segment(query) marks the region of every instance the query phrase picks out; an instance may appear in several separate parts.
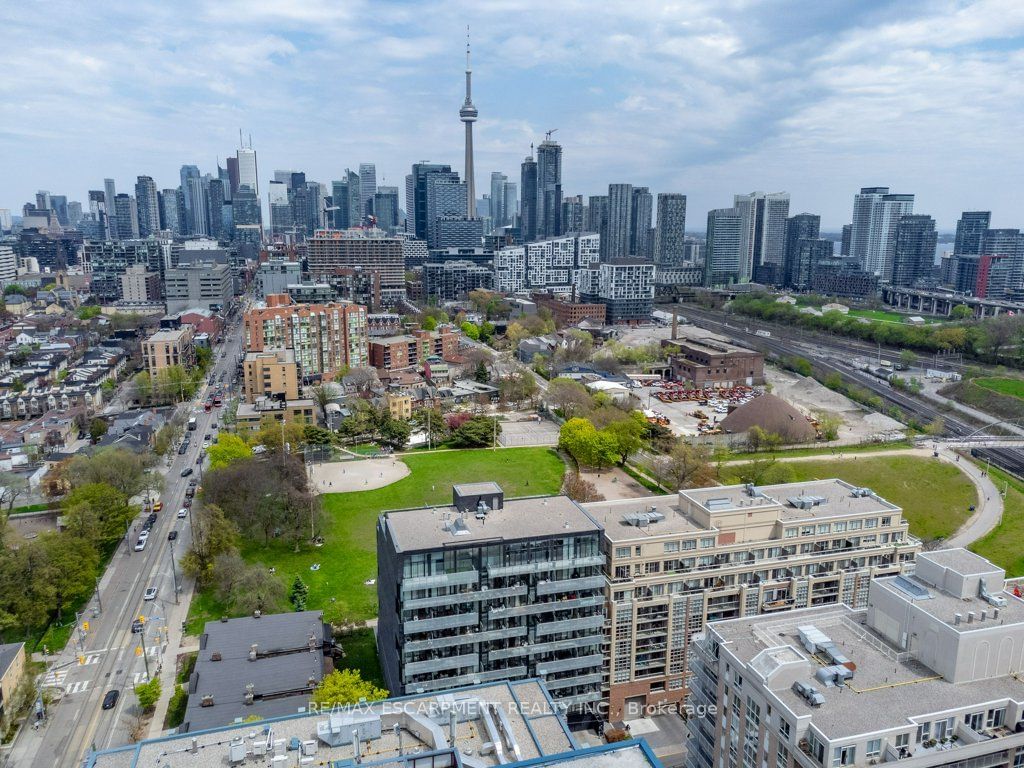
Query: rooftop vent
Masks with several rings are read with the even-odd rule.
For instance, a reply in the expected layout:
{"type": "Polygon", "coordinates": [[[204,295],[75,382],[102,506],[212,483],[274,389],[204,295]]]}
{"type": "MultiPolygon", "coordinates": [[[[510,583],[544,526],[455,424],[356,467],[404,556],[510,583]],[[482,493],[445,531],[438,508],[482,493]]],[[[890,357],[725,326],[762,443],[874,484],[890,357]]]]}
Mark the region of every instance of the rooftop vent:
{"type": "Polygon", "coordinates": [[[819,707],[825,703],[824,697],[813,685],[799,681],[795,681],[792,686],[792,690],[806,702],[810,707],[819,707]]]}
{"type": "Polygon", "coordinates": [[[209,694],[206,694],[201,697],[200,706],[203,707],[210,707],[214,706],[214,700],[213,696],[209,694]]]}
{"type": "Polygon", "coordinates": [[[719,511],[733,508],[733,502],[728,497],[718,497],[716,498],[708,499],[705,505],[709,511],[719,511]]]}
{"type": "Polygon", "coordinates": [[[628,513],[623,516],[623,521],[628,525],[639,527],[647,526],[665,520],[665,515],[654,510],[644,512],[636,512],[628,513]]]}
{"type": "Polygon", "coordinates": [[[816,506],[825,504],[827,500],[825,497],[814,495],[805,495],[787,498],[788,503],[795,508],[802,509],[810,509],[816,506]]]}
{"type": "Polygon", "coordinates": [[[984,579],[979,579],[979,597],[990,604],[999,608],[1004,608],[1007,604],[1007,599],[1001,596],[989,593],[986,585],[984,579]]]}
{"type": "Polygon", "coordinates": [[[856,498],[870,497],[874,495],[874,493],[870,488],[864,487],[856,487],[851,490],[851,495],[856,498]]]}
{"type": "Polygon", "coordinates": [[[897,576],[892,580],[893,586],[915,600],[922,599],[931,599],[932,596],[928,589],[919,583],[904,576],[897,576]]]}
{"type": "Polygon", "coordinates": [[[454,536],[460,536],[469,535],[470,532],[466,524],[466,521],[461,517],[454,517],[445,522],[445,529],[454,536]]]}

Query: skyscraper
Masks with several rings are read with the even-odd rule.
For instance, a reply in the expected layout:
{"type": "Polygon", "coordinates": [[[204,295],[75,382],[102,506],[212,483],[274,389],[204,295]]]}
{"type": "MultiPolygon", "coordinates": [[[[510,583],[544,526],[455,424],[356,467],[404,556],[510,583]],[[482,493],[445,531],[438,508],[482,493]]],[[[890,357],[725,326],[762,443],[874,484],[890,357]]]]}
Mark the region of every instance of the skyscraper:
{"type": "Polygon", "coordinates": [[[746,195],[734,195],[734,206],[740,210],[742,217],[740,240],[740,283],[755,279],[755,274],[759,267],[765,267],[762,281],[774,283],[781,279],[785,250],[785,231],[789,208],[789,194],[784,192],[766,193],[757,191],[746,195]]]}
{"type": "Polygon", "coordinates": [[[115,208],[118,240],[139,238],[139,226],[136,202],[135,198],[123,193],[115,195],[115,208]]]}
{"type": "Polygon", "coordinates": [[[346,173],[348,196],[347,204],[348,208],[348,227],[357,227],[362,225],[364,211],[364,207],[361,195],[361,179],[358,174],[346,168],[346,173]]]}
{"type": "Polygon", "coordinates": [[[469,31],[467,26],[466,67],[465,75],[466,85],[466,95],[464,103],[460,110],[460,120],[465,124],[465,175],[467,194],[465,216],[469,219],[476,218],[475,203],[476,199],[475,190],[475,175],[473,155],[473,123],[477,120],[478,112],[471,99],[471,76],[469,31]]]}
{"type": "Polygon", "coordinates": [[[818,239],[820,235],[820,216],[808,213],[801,213],[788,219],[786,228],[785,243],[785,251],[782,281],[785,286],[805,290],[809,288],[810,280],[809,263],[800,262],[800,240],[818,239]]]}
{"type": "Polygon", "coordinates": [[[160,229],[160,216],[158,194],[156,184],[150,176],[138,176],[135,188],[139,222],[139,233],[141,237],[147,237],[160,229]]]}
{"type": "Polygon", "coordinates": [[[360,215],[371,213],[372,200],[377,191],[376,172],[374,163],[360,163],[359,169],[360,215]]]}
{"type": "Polygon", "coordinates": [[[503,193],[503,207],[505,218],[504,226],[515,225],[518,212],[518,184],[515,182],[505,182],[503,193]]]}
{"type": "Polygon", "coordinates": [[[602,261],[609,261],[630,256],[630,237],[632,228],[633,188],[631,184],[609,184],[608,199],[607,236],[602,236],[602,261]]]}
{"type": "Polygon", "coordinates": [[[451,165],[422,162],[412,165],[412,185],[413,197],[410,203],[411,210],[407,212],[407,216],[411,216],[413,221],[413,230],[417,239],[426,240],[428,223],[427,210],[427,183],[430,176],[436,173],[451,174],[451,165]]]}
{"type": "Polygon", "coordinates": [[[893,286],[904,287],[913,287],[917,281],[931,277],[934,261],[937,238],[934,219],[926,215],[907,215],[900,218],[897,223],[894,248],[893,267],[890,281],[893,286]]]}
{"type": "Polygon", "coordinates": [[[255,151],[251,147],[247,148],[243,147],[238,149],[236,153],[237,172],[238,176],[237,181],[237,189],[232,192],[247,186],[255,195],[259,196],[257,159],[255,151]]]}
{"type": "Polygon", "coordinates": [[[967,255],[977,255],[981,253],[982,242],[985,232],[990,228],[991,212],[987,211],[964,211],[957,223],[954,250],[954,256],[967,255]]]}
{"type": "Polygon", "coordinates": [[[180,170],[180,178],[185,214],[183,234],[194,234],[192,229],[194,217],[193,208],[192,195],[194,187],[190,182],[192,180],[199,180],[201,177],[198,167],[194,165],[183,165],[180,170]]]}
{"type": "Polygon", "coordinates": [[[226,167],[228,180],[232,198],[239,188],[239,165],[237,156],[226,158],[226,167]]]}
{"type": "Polygon", "coordinates": [[[117,222],[116,203],[116,196],[115,183],[113,179],[108,178],[104,180],[104,197],[106,224],[106,239],[115,240],[119,239],[119,233],[120,229],[117,222]]]}
{"type": "Polygon", "coordinates": [[[599,237],[599,255],[601,260],[605,260],[607,244],[608,210],[608,195],[603,195],[589,197],[584,225],[586,231],[597,233],[599,237]]]}
{"type": "Polygon", "coordinates": [[[494,228],[502,227],[507,223],[504,196],[504,186],[507,182],[507,176],[500,172],[492,172],[490,179],[490,205],[489,214],[494,228]]]}
{"type": "Polygon", "coordinates": [[[708,212],[705,258],[704,281],[705,286],[727,285],[739,281],[741,272],[741,236],[742,214],[739,208],[715,209],[708,212]]]}
{"type": "Polygon", "coordinates": [[[208,234],[215,239],[225,238],[224,223],[225,189],[225,182],[219,178],[211,178],[207,184],[207,208],[208,234]]]}
{"type": "Polygon", "coordinates": [[[563,198],[561,215],[560,219],[562,232],[559,234],[578,234],[584,231],[583,225],[584,213],[585,208],[582,195],[574,196],[563,198]]]}
{"type": "Polygon", "coordinates": [[[399,223],[399,194],[398,187],[390,186],[378,186],[372,200],[372,207],[377,226],[389,234],[395,234],[399,223]]]}
{"type": "Polygon", "coordinates": [[[653,259],[653,244],[650,237],[652,220],[653,199],[648,187],[635,187],[633,190],[631,210],[630,231],[630,255],[645,259],[653,259]]]}
{"type": "Polygon", "coordinates": [[[209,231],[207,216],[208,205],[207,200],[207,189],[201,177],[197,175],[190,175],[186,177],[186,183],[182,190],[188,189],[185,197],[187,234],[198,235],[207,235],[209,231]]]}
{"type": "Polygon", "coordinates": [[[531,242],[537,239],[538,235],[538,165],[534,159],[532,154],[523,160],[521,167],[521,233],[523,242],[531,242]]]}
{"type": "Polygon", "coordinates": [[[897,221],[901,216],[913,214],[914,195],[890,194],[888,187],[866,187],[855,196],[850,241],[850,255],[858,260],[864,269],[887,280],[891,275],[897,221]]]}
{"type": "Polygon", "coordinates": [[[468,185],[460,180],[457,173],[432,173],[427,178],[426,203],[427,229],[427,241],[430,248],[440,247],[439,230],[438,222],[442,219],[465,219],[472,220],[473,217],[465,217],[466,199],[468,192],[468,185]]]}
{"type": "Polygon", "coordinates": [[[657,224],[655,240],[655,263],[662,266],[676,266],[683,263],[685,256],[685,236],[686,196],[678,193],[659,193],[657,197],[657,224]]]}
{"type": "Polygon", "coordinates": [[[286,182],[276,180],[269,183],[269,207],[271,231],[274,234],[286,234],[291,230],[292,224],[291,209],[286,182]]]}
{"type": "Polygon", "coordinates": [[[560,234],[561,205],[562,193],[561,168],[562,147],[556,142],[550,139],[550,132],[537,148],[537,238],[553,237],[560,234]]]}

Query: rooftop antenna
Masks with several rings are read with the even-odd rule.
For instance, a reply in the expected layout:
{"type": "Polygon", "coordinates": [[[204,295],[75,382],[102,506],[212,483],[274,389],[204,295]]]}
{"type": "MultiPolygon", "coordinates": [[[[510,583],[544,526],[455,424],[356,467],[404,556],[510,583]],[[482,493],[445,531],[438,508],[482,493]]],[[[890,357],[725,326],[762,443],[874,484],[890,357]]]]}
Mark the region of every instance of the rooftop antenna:
{"type": "Polygon", "coordinates": [[[239,128],[239,133],[240,147],[244,149],[244,143],[242,130],[243,129],[239,128]]]}
{"type": "Polygon", "coordinates": [[[252,149],[252,141],[251,132],[249,135],[249,149],[252,149]]]}

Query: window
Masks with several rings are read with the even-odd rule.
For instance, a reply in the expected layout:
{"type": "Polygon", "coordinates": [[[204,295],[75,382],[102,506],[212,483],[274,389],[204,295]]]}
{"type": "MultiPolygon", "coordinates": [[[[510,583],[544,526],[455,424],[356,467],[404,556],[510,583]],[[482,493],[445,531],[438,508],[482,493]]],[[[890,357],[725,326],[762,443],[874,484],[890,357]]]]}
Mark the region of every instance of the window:
{"type": "Polygon", "coordinates": [[[629,565],[623,566],[616,566],[615,571],[615,579],[626,579],[630,578],[631,573],[631,569],[629,565]]]}
{"type": "Polygon", "coordinates": [[[847,528],[847,523],[844,521],[840,522],[834,522],[832,528],[833,532],[838,533],[845,532],[847,528]]]}
{"type": "Polygon", "coordinates": [[[777,753],[776,768],[788,768],[789,762],[789,756],[788,749],[780,743],[778,746],[777,753]]]}
{"type": "Polygon", "coordinates": [[[814,534],[814,525],[806,525],[801,527],[801,536],[809,536],[814,534]]]}
{"type": "Polygon", "coordinates": [[[986,715],[986,728],[995,728],[1001,726],[1005,719],[1005,708],[995,708],[993,709],[989,709],[986,715]]]}
{"type": "Polygon", "coordinates": [[[680,551],[680,542],[676,541],[670,542],[664,542],[664,553],[674,553],[680,551]]]}
{"type": "Polygon", "coordinates": [[[781,738],[788,742],[790,738],[791,731],[791,727],[789,722],[783,718],[780,718],[778,731],[781,738]]]}
{"type": "Polygon", "coordinates": [[[909,745],[909,740],[910,736],[909,733],[901,733],[896,736],[895,743],[896,749],[905,748],[909,745]]]}
{"type": "Polygon", "coordinates": [[[817,524],[817,534],[822,535],[820,534],[825,534],[829,533],[830,529],[830,525],[826,523],[822,524],[817,524]]]}
{"type": "Polygon", "coordinates": [[[642,546],[638,545],[634,547],[636,557],[640,557],[642,554],[642,546]]]}
{"type": "Polygon", "coordinates": [[[871,758],[879,756],[881,752],[881,739],[873,739],[868,741],[867,746],[866,757],[871,758]]]}
{"type": "Polygon", "coordinates": [[[715,541],[714,537],[704,537],[700,539],[700,548],[710,548],[714,546],[715,541]]]}
{"type": "Polygon", "coordinates": [[[798,536],[798,529],[794,527],[792,528],[786,528],[784,534],[785,538],[792,538],[798,536]]]}
{"type": "Polygon", "coordinates": [[[692,540],[685,540],[681,542],[681,546],[682,550],[690,550],[696,548],[696,539],[692,540]]]}
{"type": "Polygon", "coordinates": [[[661,568],[660,562],[655,561],[653,562],[649,562],[645,564],[645,571],[648,575],[652,574],[656,574],[660,572],[661,568]]]}
{"type": "Polygon", "coordinates": [[[862,529],[862,520],[850,520],[848,526],[848,530],[853,531],[862,529]]]}
{"type": "Polygon", "coordinates": [[[973,730],[978,731],[982,729],[984,718],[984,712],[977,712],[968,714],[965,718],[966,725],[973,730]]]}
{"type": "Polygon", "coordinates": [[[630,557],[630,547],[626,546],[627,547],[615,547],[615,558],[626,558],[630,557]]]}
{"type": "Polygon", "coordinates": [[[849,745],[834,748],[833,753],[832,764],[833,768],[837,768],[840,766],[852,765],[855,760],[855,746],[849,745]]]}
{"type": "Polygon", "coordinates": [[[890,526],[892,521],[892,519],[889,515],[885,517],[881,518],[881,524],[883,527],[890,526]]]}
{"type": "Polygon", "coordinates": [[[878,525],[878,518],[869,518],[864,521],[864,525],[866,529],[876,528],[878,525]]]}
{"type": "Polygon", "coordinates": [[[823,764],[824,756],[824,745],[819,739],[816,733],[812,730],[808,730],[808,745],[811,754],[819,764],[823,764]]]}

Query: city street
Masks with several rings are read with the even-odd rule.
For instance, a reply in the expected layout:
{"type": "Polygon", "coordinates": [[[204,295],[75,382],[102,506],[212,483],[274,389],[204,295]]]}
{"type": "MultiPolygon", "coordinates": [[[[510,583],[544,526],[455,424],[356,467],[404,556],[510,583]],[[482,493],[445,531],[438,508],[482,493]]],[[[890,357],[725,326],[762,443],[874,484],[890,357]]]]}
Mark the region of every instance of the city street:
{"type": "MultiPolygon", "coordinates": [[[[164,503],[144,551],[134,551],[138,530],[129,531],[119,546],[99,584],[98,594],[84,610],[78,633],[61,653],[46,656],[47,671],[41,685],[61,698],[50,706],[46,719],[36,728],[25,726],[12,748],[9,765],[29,767],[77,764],[91,748],[99,750],[128,743],[137,729],[137,705],[133,687],[175,663],[174,652],[188,608],[188,595],[183,593],[175,603],[175,583],[181,584],[182,574],[178,561],[191,544],[189,519],[177,519],[189,480],[201,477],[201,467],[196,464],[204,438],[220,415],[221,408],[205,413],[202,405],[209,385],[205,381],[191,407],[190,415],[198,419],[189,450],[183,456],[173,451],[170,463],[161,458],[155,470],[165,474],[165,487],[159,498],[164,503]],[[112,689],[121,693],[112,710],[102,710],[103,697],[112,689]],[[132,634],[132,622],[144,616],[144,633],[132,634]],[[157,588],[157,599],[145,601],[142,594],[150,587],[157,588]],[[185,467],[195,470],[191,477],[180,476],[185,467]],[[178,530],[177,540],[168,541],[168,532],[178,530]]],[[[237,327],[225,332],[226,342],[216,350],[212,374],[226,373],[223,385],[230,385],[242,337],[237,327]]],[[[141,530],[144,519],[141,514],[132,525],[141,530]]]]}

